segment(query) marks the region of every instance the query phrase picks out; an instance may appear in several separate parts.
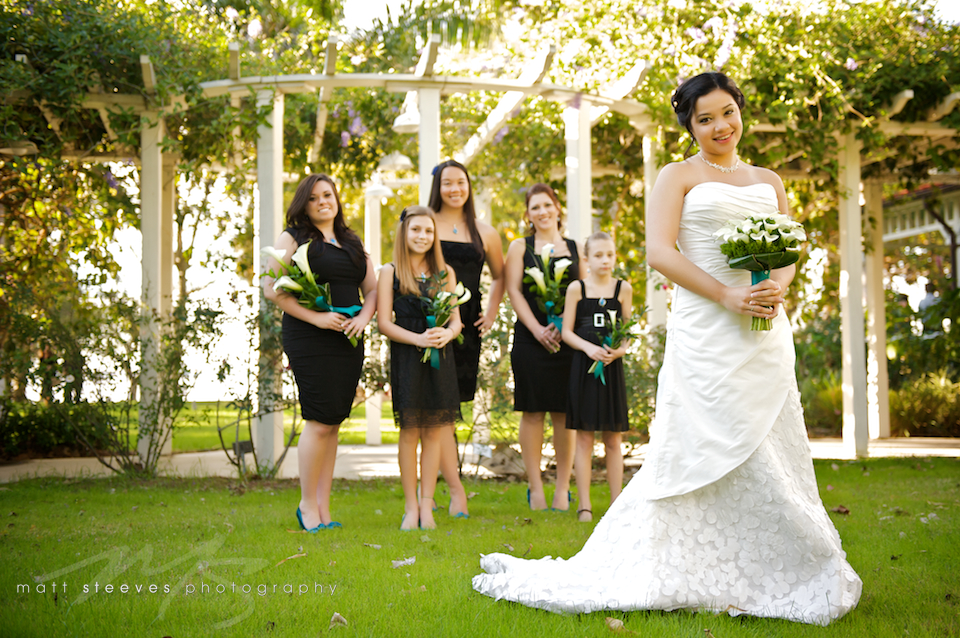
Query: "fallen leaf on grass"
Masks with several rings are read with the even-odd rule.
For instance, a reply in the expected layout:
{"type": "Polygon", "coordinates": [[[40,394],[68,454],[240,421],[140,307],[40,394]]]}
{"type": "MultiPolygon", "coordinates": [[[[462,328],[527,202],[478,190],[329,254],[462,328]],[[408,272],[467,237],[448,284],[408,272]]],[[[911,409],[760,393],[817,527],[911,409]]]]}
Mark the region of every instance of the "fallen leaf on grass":
{"type": "Polygon", "coordinates": [[[903,555],[901,554],[899,555],[891,555],[890,560],[893,561],[897,560],[903,555]]]}
{"type": "Polygon", "coordinates": [[[416,560],[416,556],[400,560],[392,560],[392,565],[394,569],[401,567],[415,564],[416,560]]]}
{"type": "Polygon", "coordinates": [[[848,515],[851,511],[846,507],[842,505],[838,505],[838,506],[832,509],[831,511],[842,515],[848,515]]]}
{"type": "Polygon", "coordinates": [[[471,492],[467,494],[467,499],[469,500],[479,495],[479,493],[475,492],[471,492]]]}
{"type": "Polygon", "coordinates": [[[427,535],[425,534],[421,536],[419,540],[423,543],[430,542],[431,538],[427,535]]]}
{"type": "Polygon", "coordinates": [[[606,617],[605,620],[606,627],[612,631],[619,632],[625,629],[624,623],[620,620],[612,617],[606,617]]]}
{"type": "Polygon", "coordinates": [[[307,554],[305,553],[298,553],[281,560],[282,561],[278,562],[275,566],[278,566],[289,560],[307,556],[307,554]]]}
{"type": "Polygon", "coordinates": [[[828,491],[831,491],[835,488],[830,484],[829,483],[826,487],[827,492],[828,491]]]}
{"type": "Polygon", "coordinates": [[[711,630],[708,628],[704,628],[704,633],[706,638],[715,638],[714,634],[712,634],[711,630]]]}
{"type": "Polygon", "coordinates": [[[532,550],[532,543],[530,543],[527,550],[523,555],[522,557],[525,558],[532,550]]]}
{"type": "Polygon", "coordinates": [[[509,551],[511,552],[515,551],[513,546],[508,543],[504,543],[503,546],[504,547],[509,551]]]}
{"type": "Polygon", "coordinates": [[[381,549],[381,545],[378,544],[364,543],[364,546],[370,547],[374,549],[379,550],[381,549]]]}
{"type": "Polygon", "coordinates": [[[332,629],[338,626],[347,626],[348,624],[347,620],[341,615],[337,612],[334,612],[332,616],[329,624],[328,629],[332,629]]]}

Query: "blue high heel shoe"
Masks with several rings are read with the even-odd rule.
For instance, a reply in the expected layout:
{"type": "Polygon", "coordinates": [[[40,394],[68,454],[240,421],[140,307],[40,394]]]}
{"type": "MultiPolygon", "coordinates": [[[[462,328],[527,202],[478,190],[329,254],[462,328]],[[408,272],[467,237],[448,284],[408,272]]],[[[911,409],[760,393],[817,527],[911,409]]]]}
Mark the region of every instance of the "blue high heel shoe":
{"type": "Polygon", "coordinates": [[[321,529],[326,529],[326,526],[322,522],[317,526],[313,528],[306,528],[303,522],[302,515],[300,508],[298,507],[296,511],[296,516],[299,523],[301,529],[309,533],[314,534],[318,533],[321,529]]]}

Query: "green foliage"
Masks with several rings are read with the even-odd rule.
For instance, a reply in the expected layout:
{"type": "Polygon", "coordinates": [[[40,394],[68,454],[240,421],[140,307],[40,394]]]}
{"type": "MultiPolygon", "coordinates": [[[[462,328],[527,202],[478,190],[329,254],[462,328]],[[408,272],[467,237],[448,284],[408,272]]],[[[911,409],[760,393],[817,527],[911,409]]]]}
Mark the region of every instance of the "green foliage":
{"type": "Polygon", "coordinates": [[[952,380],[943,370],[937,373],[929,373],[905,383],[897,390],[890,393],[890,422],[891,434],[895,436],[944,436],[955,437],[960,436],[960,382],[952,380]]]}
{"type": "MultiPolygon", "coordinates": [[[[628,402],[628,415],[631,431],[639,436],[636,442],[646,440],[654,414],[659,369],[662,365],[666,340],[666,331],[662,326],[649,331],[645,338],[636,340],[627,355],[623,357],[624,369],[628,402]]],[[[628,434],[627,439],[632,439],[628,434]]]]}
{"type": "Polygon", "coordinates": [[[81,436],[97,449],[105,449],[109,446],[110,433],[118,423],[117,414],[83,402],[71,405],[53,405],[42,403],[13,403],[4,398],[0,403],[0,459],[10,460],[22,455],[31,457],[44,456],[74,456],[88,452],[81,436]],[[71,421],[82,423],[82,436],[70,425],[71,421]]]}

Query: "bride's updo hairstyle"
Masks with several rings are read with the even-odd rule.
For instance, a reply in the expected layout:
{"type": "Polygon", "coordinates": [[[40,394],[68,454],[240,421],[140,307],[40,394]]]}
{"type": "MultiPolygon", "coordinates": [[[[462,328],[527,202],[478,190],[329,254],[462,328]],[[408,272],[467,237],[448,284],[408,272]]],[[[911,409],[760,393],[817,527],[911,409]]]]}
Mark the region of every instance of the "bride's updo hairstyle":
{"type": "MultiPolygon", "coordinates": [[[[735,102],[741,110],[745,107],[745,97],[734,81],[724,74],[719,72],[705,72],[683,82],[676,90],[670,100],[677,117],[678,123],[686,129],[693,136],[691,123],[698,99],[703,96],[712,92],[717,89],[721,89],[731,95],[735,102]]],[[[697,140],[692,139],[690,144],[684,154],[687,155],[697,140]]]]}

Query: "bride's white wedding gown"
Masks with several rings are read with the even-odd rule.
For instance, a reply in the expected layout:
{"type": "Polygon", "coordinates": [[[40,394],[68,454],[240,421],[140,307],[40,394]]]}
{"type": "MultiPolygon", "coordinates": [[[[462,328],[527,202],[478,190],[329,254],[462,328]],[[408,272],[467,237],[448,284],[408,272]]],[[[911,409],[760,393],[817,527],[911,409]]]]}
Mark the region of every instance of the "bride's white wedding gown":
{"type": "MultiPolygon", "coordinates": [[[[650,450],[641,469],[614,502],[580,552],[570,558],[526,560],[498,553],[483,556],[480,564],[487,573],[473,577],[473,587],[482,594],[556,612],[697,609],[828,624],[857,605],[863,583],[846,560],[838,534],[819,498],[794,370],[795,353],[789,320],[780,312],[769,331],[750,331],[750,317],[729,312],[718,304],[677,287],[659,382],[650,450]]],[[[685,197],[677,243],[685,256],[726,285],[750,285],[750,273],[729,268],[712,234],[728,220],[778,211],[775,189],[766,183],[740,187],[710,181],[693,187],[685,197]]]]}

